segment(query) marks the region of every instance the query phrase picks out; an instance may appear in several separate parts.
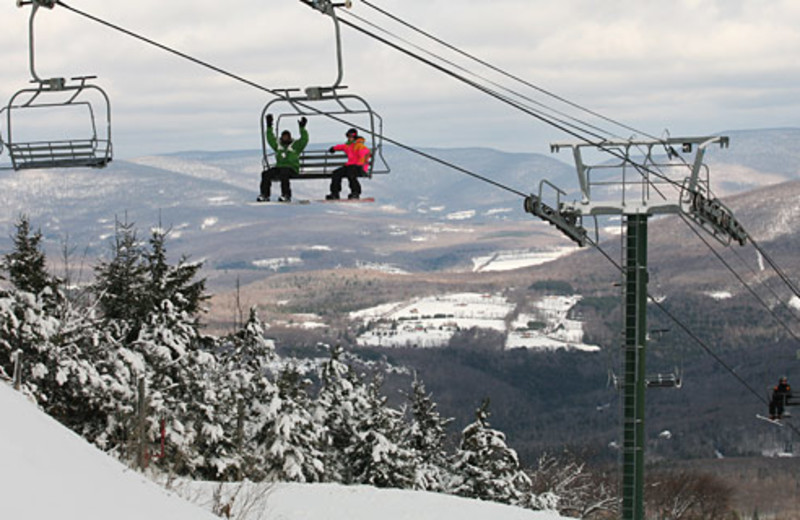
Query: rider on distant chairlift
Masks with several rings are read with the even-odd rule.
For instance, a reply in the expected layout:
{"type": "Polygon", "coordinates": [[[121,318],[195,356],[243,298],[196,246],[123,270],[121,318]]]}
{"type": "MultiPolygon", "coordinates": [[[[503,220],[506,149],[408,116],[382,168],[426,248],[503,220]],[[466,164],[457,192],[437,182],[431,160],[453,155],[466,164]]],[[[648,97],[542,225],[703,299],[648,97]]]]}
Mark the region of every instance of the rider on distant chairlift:
{"type": "Polygon", "coordinates": [[[771,420],[779,420],[783,418],[785,406],[789,405],[789,401],[792,396],[791,388],[785,375],[779,379],[779,383],[772,388],[771,399],[769,405],[769,416],[771,420]]]}

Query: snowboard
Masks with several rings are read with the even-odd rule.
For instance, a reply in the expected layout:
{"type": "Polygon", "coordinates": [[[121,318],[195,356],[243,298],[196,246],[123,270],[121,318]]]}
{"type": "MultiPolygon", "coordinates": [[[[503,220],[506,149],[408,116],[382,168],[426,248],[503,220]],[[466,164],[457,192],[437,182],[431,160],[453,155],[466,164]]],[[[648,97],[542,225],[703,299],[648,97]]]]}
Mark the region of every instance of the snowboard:
{"type": "Polygon", "coordinates": [[[759,414],[755,414],[757,418],[773,424],[777,426],[782,427],[784,426],[784,424],[778,420],[772,419],[768,417],[759,414]]]}
{"type": "Polygon", "coordinates": [[[376,200],[372,197],[365,197],[367,198],[351,199],[344,198],[332,200],[324,199],[293,199],[288,202],[282,202],[275,200],[260,202],[259,201],[249,202],[248,205],[265,205],[269,206],[280,205],[300,205],[324,203],[325,204],[340,204],[372,203],[376,200]]]}

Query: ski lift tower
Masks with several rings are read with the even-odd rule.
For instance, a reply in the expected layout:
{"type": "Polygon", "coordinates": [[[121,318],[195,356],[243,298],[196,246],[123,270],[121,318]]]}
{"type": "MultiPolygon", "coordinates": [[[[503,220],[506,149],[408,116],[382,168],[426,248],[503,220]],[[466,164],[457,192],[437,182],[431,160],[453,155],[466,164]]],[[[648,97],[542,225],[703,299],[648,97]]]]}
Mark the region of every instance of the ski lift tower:
{"type": "Polygon", "coordinates": [[[577,170],[581,200],[571,203],[561,202],[566,193],[545,180],[540,183],[538,195],[531,195],[525,199],[525,210],[555,226],[582,247],[590,240],[583,225],[583,217],[593,217],[595,222],[595,245],[597,241],[597,216],[621,216],[625,227],[623,273],[624,300],[623,311],[624,342],[622,346],[622,373],[617,385],[622,392],[622,490],[621,519],[626,520],[644,520],[645,389],[651,387],[680,386],[680,377],[647,377],[646,372],[646,310],[648,294],[647,249],[648,220],[651,216],[682,213],[726,245],[734,240],[743,245],[748,237],[728,208],[711,196],[709,171],[704,162],[705,151],[712,145],[729,146],[728,137],[715,136],[653,140],[629,140],[574,144],[568,143],[551,144],[551,152],[571,149],[577,170]],[[556,200],[549,205],[542,199],[545,195],[556,200]]]}

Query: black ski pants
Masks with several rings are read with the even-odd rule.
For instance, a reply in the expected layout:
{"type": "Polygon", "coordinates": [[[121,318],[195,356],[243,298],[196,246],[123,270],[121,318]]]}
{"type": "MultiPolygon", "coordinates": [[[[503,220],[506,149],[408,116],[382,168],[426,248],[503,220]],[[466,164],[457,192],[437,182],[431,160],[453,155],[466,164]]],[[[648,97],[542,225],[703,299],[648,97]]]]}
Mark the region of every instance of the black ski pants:
{"type": "Polygon", "coordinates": [[[360,196],[361,192],[361,186],[358,178],[364,170],[362,166],[358,165],[346,165],[336,169],[332,173],[332,178],[330,188],[331,193],[337,195],[341,192],[342,184],[342,179],[346,177],[348,180],[351,194],[355,196],[360,196]]]}
{"type": "Polygon", "coordinates": [[[260,187],[261,196],[269,198],[271,194],[271,182],[274,180],[279,180],[281,184],[281,195],[286,198],[291,198],[291,191],[290,178],[296,173],[292,168],[284,167],[273,167],[262,172],[260,187]]]}

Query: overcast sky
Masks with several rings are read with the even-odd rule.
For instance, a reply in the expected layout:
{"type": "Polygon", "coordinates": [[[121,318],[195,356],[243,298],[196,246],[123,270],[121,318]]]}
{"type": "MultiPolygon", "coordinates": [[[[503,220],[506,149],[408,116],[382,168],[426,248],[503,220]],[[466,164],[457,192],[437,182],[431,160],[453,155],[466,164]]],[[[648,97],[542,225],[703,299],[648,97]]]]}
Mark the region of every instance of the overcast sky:
{"type": "MultiPolygon", "coordinates": [[[[740,129],[797,126],[800,115],[800,3],[796,0],[612,0],[604,3],[593,0],[373,0],[374,4],[540,87],[652,135],[701,135],[740,129]]],[[[259,149],[259,115],[273,96],[212,72],[93,22],[61,7],[40,10],[37,20],[37,70],[41,77],[95,74],[112,101],[115,154],[120,158],[182,150],[259,149]]],[[[332,84],[336,75],[333,28],[330,19],[295,0],[186,0],[155,1],[65,0],[69,5],[142,34],[270,88],[332,84]]],[[[414,146],[488,146],[510,151],[549,153],[549,142],[571,140],[569,136],[415,61],[347,27],[342,27],[345,65],[344,84],[364,98],[383,116],[386,136],[414,146]]],[[[8,99],[15,91],[28,85],[27,25],[30,7],[17,8],[11,0],[0,3],[0,99],[8,99]]],[[[357,0],[350,12],[410,38],[412,34],[357,0]]],[[[504,84],[559,109],[574,111],[536,92],[503,80],[504,84]]],[[[335,140],[338,136],[314,134],[315,121],[309,123],[312,139],[335,140]]],[[[460,63],[498,80],[497,75],[459,59],[460,63]]],[[[425,42],[426,48],[456,59],[444,49],[425,42]]]]}

